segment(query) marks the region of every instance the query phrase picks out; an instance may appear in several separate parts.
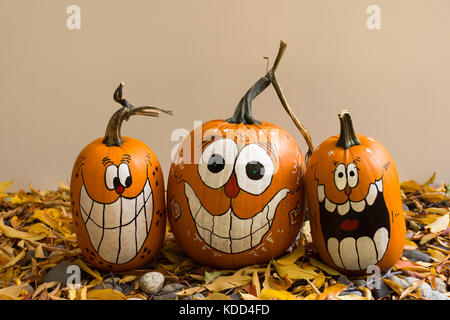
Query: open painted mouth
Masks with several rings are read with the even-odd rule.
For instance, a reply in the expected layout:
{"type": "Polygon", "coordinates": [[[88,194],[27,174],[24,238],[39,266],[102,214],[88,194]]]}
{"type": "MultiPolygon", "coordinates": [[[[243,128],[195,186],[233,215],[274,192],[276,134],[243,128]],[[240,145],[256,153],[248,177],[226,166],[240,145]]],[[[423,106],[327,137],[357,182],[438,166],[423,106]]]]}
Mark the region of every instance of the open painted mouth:
{"type": "Polygon", "coordinates": [[[110,263],[120,264],[128,262],[136,256],[140,250],[149,232],[152,220],[153,212],[153,199],[151,187],[149,181],[147,180],[141,192],[135,198],[128,198],[120,195],[113,203],[102,203],[92,200],[83,184],[80,195],[80,209],[91,243],[93,247],[101,258],[110,263]]]}
{"type": "Polygon", "coordinates": [[[335,264],[340,267],[349,270],[365,270],[368,266],[377,264],[383,257],[388,245],[390,232],[389,212],[385,204],[383,193],[383,181],[381,179],[370,185],[366,196],[362,201],[355,202],[348,200],[344,203],[338,204],[332,202],[326,196],[324,185],[319,185],[317,190],[320,210],[320,220],[323,234],[327,249],[335,264]]]}
{"type": "Polygon", "coordinates": [[[185,182],[185,193],[188,200],[189,208],[199,235],[210,247],[225,253],[239,253],[253,248],[260,244],[265,234],[270,230],[278,204],[284,199],[289,191],[288,189],[282,189],[269,201],[262,211],[250,218],[242,219],[235,215],[231,207],[224,213],[220,215],[212,215],[204,208],[190,185],[185,182]]]}

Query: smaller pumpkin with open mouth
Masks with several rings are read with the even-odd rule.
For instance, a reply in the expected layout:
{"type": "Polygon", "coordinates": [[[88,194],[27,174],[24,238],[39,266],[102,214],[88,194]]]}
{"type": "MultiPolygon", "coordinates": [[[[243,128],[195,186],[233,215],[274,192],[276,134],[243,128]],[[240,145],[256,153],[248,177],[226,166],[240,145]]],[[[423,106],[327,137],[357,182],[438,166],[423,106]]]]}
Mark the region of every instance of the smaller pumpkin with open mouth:
{"type": "Polygon", "coordinates": [[[135,115],[158,116],[160,111],[170,114],[172,112],[156,107],[145,106],[135,108],[122,97],[123,83],[114,92],[114,100],[122,106],[111,118],[107,126],[105,137],[96,139],[84,148],[76,159],[73,169],[70,186],[73,210],[73,218],[78,242],[84,256],[89,263],[97,268],[112,271],[121,271],[133,269],[148,262],[158,253],[163,243],[166,224],[164,182],[159,161],[151,149],[141,141],[130,137],[122,137],[120,133],[122,122],[135,115]]]}
{"type": "Polygon", "coordinates": [[[321,258],[330,265],[346,273],[353,274],[366,273],[369,266],[376,265],[384,271],[393,266],[402,254],[406,231],[401,199],[399,180],[396,167],[391,156],[384,146],[373,138],[355,134],[349,112],[343,110],[339,115],[341,126],[341,135],[331,137],[318,146],[311,157],[307,167],[306,177],[308,206],[310,211],[311,231],[314,244],[321,258]]]}

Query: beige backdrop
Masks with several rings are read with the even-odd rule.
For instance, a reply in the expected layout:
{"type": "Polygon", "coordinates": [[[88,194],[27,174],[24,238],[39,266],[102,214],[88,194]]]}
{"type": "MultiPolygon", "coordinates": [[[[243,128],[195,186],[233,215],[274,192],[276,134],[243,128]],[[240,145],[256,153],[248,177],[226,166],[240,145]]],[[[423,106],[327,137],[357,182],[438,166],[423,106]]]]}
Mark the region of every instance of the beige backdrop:
{"type": "MultiPolygon", "coordinates": [[[[95,138],[102,136],[108,119],[118,106],[112,99],[112,93],[120,81],[126,82],[125,94],[135,105],[150,104],[164,106],[173,110],[176,115],[153,119],[136,117],[124,125],[123,132],[147,143],[160,158],[166,178],[170,165],[170,153],[175,143],[170,141],[171,133],[178,128],[192,129],[194,121],[229,117],[243,94],[265,71],[264,55],[274,58],[281,38],[289,44],[279,69],[278,78],[290,104],[311,132],[315,146],[339,130],[337,112],[345,107],[351,110],[357,132],[377,138],[390,150],[398,166],[400,178],[424,181],[436,170],[440,181],[450,181],[449,151],[450,55],[450,0],[370,0],[285,1],[237,0],[220,1],[206,0],[174,1],[48,0],[44,1],[0,0],[0,104],[0,181],[16,179],[11,191],[26,187],[29,182],[37,188],[55,188],[60,180],[68,183],[75,158],[84,146],[95,138]],[[81,30],[68,30],[66,7],[76,3],[81,9],[81,30]],[[381,30],[368,30],[366,8],[373,3],[381,8],[381,30]]],[[[287,129],[297,138],[304,153],[307,147],[280,104],[271,86],[253,104],[256,119],[272,121],[287,129]]]]}

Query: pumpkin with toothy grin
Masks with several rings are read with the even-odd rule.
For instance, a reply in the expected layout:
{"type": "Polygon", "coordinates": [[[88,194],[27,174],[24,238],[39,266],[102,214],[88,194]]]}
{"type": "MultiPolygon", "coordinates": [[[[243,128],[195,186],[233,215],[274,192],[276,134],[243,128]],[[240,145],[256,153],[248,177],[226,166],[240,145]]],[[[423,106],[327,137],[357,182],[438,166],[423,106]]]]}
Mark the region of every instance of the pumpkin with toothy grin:
{"type": "Polygon", "coordinates": [[[307,196],[310,213],[311,232],[314,245],[321,258],[328,264],[345,273],[352,274],[365,274],[375,266],[384,271],[392,267],[401,256],[405,240],[406,229],[401,200],[399,179],[394,162],[388,151],[375,139],[361,135],[355,135],[349,112],[344,111],[339,114],[341,125],[341,132],[339,136],[330,137],[317,147],[309,161],[306,174],[307,186],[307,196]]]}

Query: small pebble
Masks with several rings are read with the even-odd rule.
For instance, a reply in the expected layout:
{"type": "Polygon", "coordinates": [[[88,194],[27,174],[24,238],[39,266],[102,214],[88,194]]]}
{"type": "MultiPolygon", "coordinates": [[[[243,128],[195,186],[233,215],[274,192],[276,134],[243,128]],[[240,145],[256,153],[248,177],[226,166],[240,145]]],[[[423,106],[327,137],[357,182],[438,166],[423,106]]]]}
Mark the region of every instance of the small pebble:
{"type": "Polygon", "coordinates": [[[367,283],[366,280],[362,279],[357,279],[352,282],[358,287],[362,287],[366,286],[367,283]]]}
{"type": "Polygon", "coordinates": [[[164,275],[158,272],[148,272],[141,277],[139,281],[139,286],[141,290],[148,294],[152,294],[153,295],[159,292],[162,288],[165,280],[164,275]]]}
{"type": "Polygon", "coordinates": [[[373,289],[372,290],[373,297],[376,299],[380,299],[385,297],[389,295],[390,294],[390,290],[389,288],[384,282],[380,281],[379,281],[377,286],[373,289]]]}
{"type": "Polygon", "coordinates": [[[171,284],[164,285],[160,291],[160,293],[164,293],[177,292],[185,288],[186,286],[186,285],[179,283],[169,283],[171,284]]]}
{"type": "Polygon", "coordinates": [[[403,256],[414,262],[418,261],[427,262],[431,262],[431,258],[428,254],[415,250],[410,250],[408,249],[403,251],[403,256]]]}
{"type": "Polygon", "coordinates": [[[393,275],[391,275],[388,279],[396,283],[402,287],[404,289],[405,289],[410,286],[409,285],[408,281],[405,280],[397,276],[393,275]]]}
{"type": "Polygon", "coordinates": [[[339,276],[337,280],[338,283],[340,284],[351,285],[353,284],[352,281],[351,281],[347,278],[343,276],[339,276]]]}
{"type": "Polygon", "coordinates": [[[436,277],[435,280],[436,284],[436,288],[435,290],[442,293],[446,293],[447,291],[447,287],[446,283],[439,278],[440,277],[436,277]]]}
{"type": "Polygon", "coordinates": [[[66,286],[68,278],[74,274],[70,272],[67,272],[69,267],[73,265],[74,264],[65,261],[58,264],[49,270],[44,277],[43,281],[44,283],[56,281],[60,283],[62,284],[60,285],[66,286]]]}
{"type": "Polygon", "coordinates": [[[355,291],[344,291],[340,293],[340,296],[353,295],[351,294],[362,296],[362,293],[359,291],[353,290],[355,291]]]}
{"type": "MultiPolygon", "coordinates": [[[[415,290],[419,289],[421,293],[421,297],[430,300],[450,300],[450,298],[448,297],[444,294],[436,290],[433,290],[431,286],[428,283],[424,282],[415,290]]],[[[411,286],[415,281],[419,280],[417,278],[413,277],[406,277],[405,279],[411,286]]]]}
{"type": "Polygon", "coordinates": [[[118,282],[122,279],[119,277],[108,277],[104,279],[103,282],[106,283],[113,283],[118,284],[118,282]]]}
{"type": "Polygon", "coordinates": [[[92,289],[111,289],[115,290],[119,292],[123,292],[123,288],[119,285],[118,284],[114,284],[106,282],[102,283],[104,284],[100,284],[98,285],[93,287],[92,289]]]}

